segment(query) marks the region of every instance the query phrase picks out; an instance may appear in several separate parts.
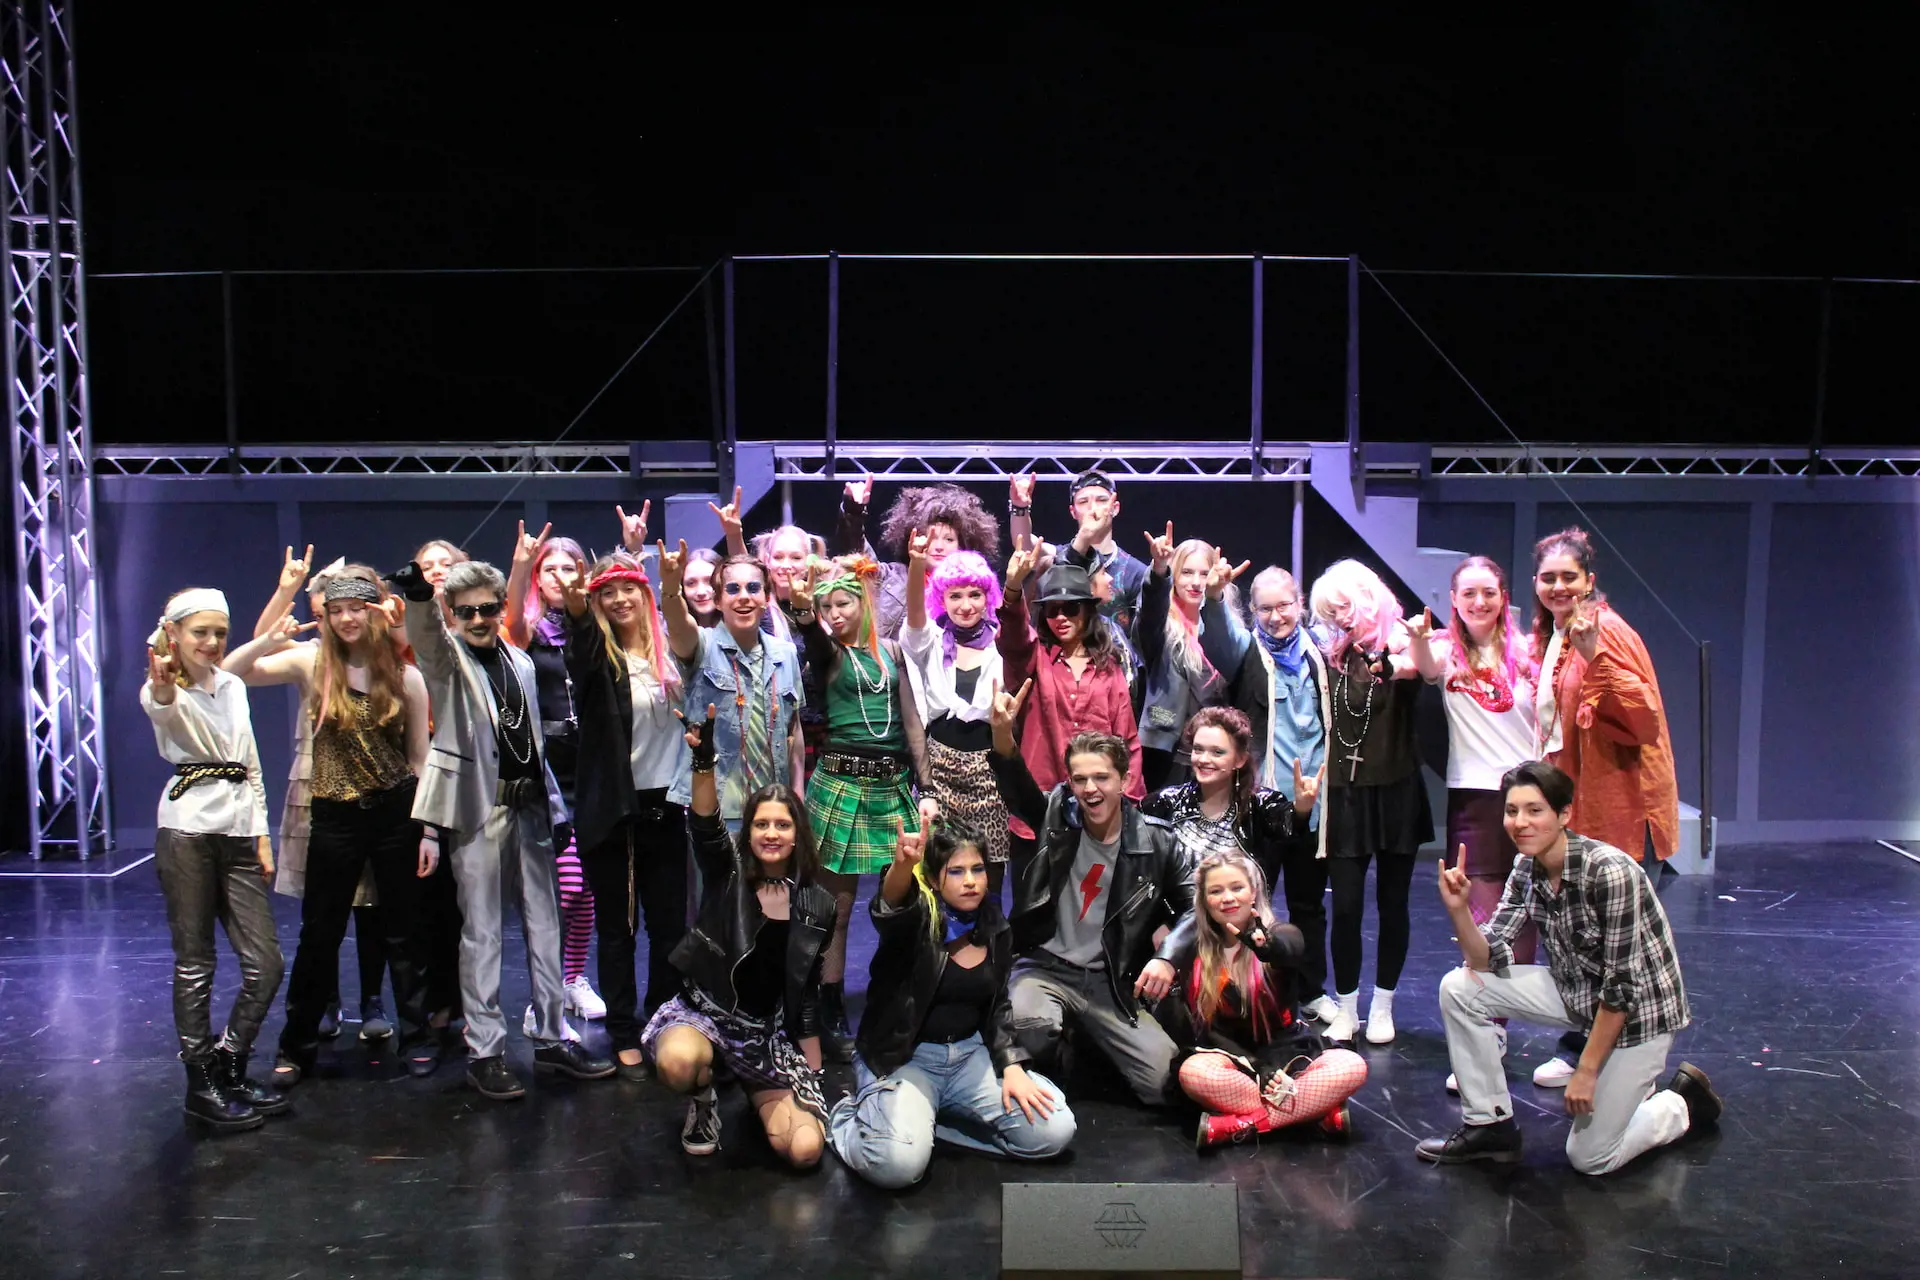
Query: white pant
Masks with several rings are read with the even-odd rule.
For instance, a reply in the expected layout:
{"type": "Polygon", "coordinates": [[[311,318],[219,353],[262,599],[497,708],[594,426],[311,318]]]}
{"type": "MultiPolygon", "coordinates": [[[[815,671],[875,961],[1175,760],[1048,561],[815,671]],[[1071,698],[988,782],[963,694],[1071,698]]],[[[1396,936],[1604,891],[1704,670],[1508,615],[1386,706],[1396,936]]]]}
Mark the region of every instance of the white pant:
{"type": "MultiPolygon", "coordinates": [[[[1483,1126],[1514,1117],[1495,1019],[1508,1016],[1551,1027],[1575,1028],[1547,966],[1512,966],[1504,975],[1462,967],[1450,972],[1440,983],[1440,1001],[1452,1066],[1458,1081],[1464,1122],[1483,1126]]],[[[1598,1073],[1592,1113],[1574,1118],[1566,1146],[1569,1161],[1580,1173],[1599,1174],[1616,1170],[1646,1151],[1671,1142],[1688,1132],[1689,1114],[1680,1095],[1656,1088],[1665,1072],[1672,1036],[1665,1034],[1631,1047],[1614,1049],[1598,1073]]]]}
{"type": "Polygon", "coordinates": [[[476,1059],[502,1055],[507,1032],[499,1004],[502,958],[503,899],[516,899],[522,921],[538,1043],[558,1042],[562,1037],[564,996],[555,858],[545,805],[530,810],[495,806],[482,829],[454,843],[450,859],[463,920],[460,954],[460,982],[469,1056],[476,1059]]]}

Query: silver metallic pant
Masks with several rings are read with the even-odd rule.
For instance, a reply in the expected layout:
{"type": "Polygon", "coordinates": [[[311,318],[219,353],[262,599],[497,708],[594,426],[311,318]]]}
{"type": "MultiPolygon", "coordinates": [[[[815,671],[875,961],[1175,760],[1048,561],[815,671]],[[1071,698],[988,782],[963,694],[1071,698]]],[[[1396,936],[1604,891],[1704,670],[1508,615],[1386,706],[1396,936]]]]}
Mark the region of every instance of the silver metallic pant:
{"type": "Polygon", "coordinates": [[[503,1054],[507,1036],[499,1001],[504,900],[517,897],[521,917],[536,1020],[536,1042],[547,1043],[561,1040],[564,992],[555,856],[545,801],[534,807],[495,806],[481,830],[455,839],[450,858],[463,920],[460,948],[460,982],[469,1054],[475,1060],[503,1054]]]}
{"type": "Polygon", "coordinates": [[[175,960],[173,992],[174,1019],[184,1061],[197,1062],[210,1058],[216,1046],[209,1013],[216,962],[214,927],[218,920],[239,960],[242,981],[225,1029],[230,1046],[241,1053],[249,1052],[281,982],[284,967],[268,893],[268,880],[258,862],[252,838],[187,833],[163,828],[156,833],[155,865],[165,898],[175,960]]]}

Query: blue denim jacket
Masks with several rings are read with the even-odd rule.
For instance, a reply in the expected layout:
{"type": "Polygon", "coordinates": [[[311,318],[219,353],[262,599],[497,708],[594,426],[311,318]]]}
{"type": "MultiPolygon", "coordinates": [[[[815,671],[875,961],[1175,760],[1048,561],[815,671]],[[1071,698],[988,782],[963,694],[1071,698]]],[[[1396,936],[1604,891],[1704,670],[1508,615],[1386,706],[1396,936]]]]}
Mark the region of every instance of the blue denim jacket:
{"type": "MultiPolygon", "coordinates": [[[[725,625],[699,628],[699,643],[693,658],[680,664],[686,687],[685,703],[689,717],[697,721],[709,705],[714,706],[716,762],[721,794],[721,816],[729,822],[737,822],[748,791],[740,766],[742,739],[741,709],[737,704],[736,666],[742,679],[747,677],[747,659],[725,625]]],[[[773,714],[774,781],[788,781],[792,770],[788,744],[796,715],[804,702],[798,653],[792,642],[763,634],[759,642],[772,666],[774,692],[778,700],[773,714]]],[[[691,775],[684,768],[670,789],[668,800],[682,805],[691,803],[691,775]]],[[[749,692],[751,696],[765,696],[764,682],[749,692]]]]}

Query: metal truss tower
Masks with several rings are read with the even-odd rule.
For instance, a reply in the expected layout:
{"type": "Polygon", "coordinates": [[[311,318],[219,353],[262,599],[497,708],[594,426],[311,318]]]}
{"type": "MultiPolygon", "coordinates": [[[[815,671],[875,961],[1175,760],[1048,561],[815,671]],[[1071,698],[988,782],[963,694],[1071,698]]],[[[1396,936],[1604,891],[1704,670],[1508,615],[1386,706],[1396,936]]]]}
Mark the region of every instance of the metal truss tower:
{"type": "Polygon", "coordinates": [[[12,611],[21,655],[32,855],[71,847],[82,859],[107,849],[112,831],[105,774],[97,592],[93,560],[93,461],[87,411],[79,150],[71,0],[0,0],[0,50],[5,98],[0,140],[5,166],[4,212],[0,219],[0,257],[4,258],[8,435],[11,454],[13,535],[21,591],[12,611]]]}

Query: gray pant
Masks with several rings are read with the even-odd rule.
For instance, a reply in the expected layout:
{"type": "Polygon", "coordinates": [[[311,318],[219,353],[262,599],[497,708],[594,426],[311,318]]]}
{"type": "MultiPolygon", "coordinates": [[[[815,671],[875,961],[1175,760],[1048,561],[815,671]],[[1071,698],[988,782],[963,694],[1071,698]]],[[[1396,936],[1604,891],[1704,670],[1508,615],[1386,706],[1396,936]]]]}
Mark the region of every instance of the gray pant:
{"type": "Polygon", "coordinates": [[[507,1035],[499,1003],[502,950],[503,899],[517,898],[522,923],[539,1044],[562,1039],[563,991],[561,926],[557,901],[555,855],[545,805],[531,808],[494,807],[481,830],[455,840],[450,857],[463,921],[460,949],[460,988],[467,1025],[465,1037],[472,1059],[503,1055],[507,1035]]]}
{"type": "Polygon", "coordinates": [[[1178,1050],[1163,1028],[1143,1010],[1135,1022],[1117,1007],[1107,972],[1069,964],[1041,950],[1017,962],[1009,981],[1013,1026],[1019,1043],[1043,1069],[1054,1066],[1061,1036],[1070,1019],[1076,1031],[1094,1044],[1123,1073],[1138,1099],[1148,1107],[1168,1104],[1171,1067],[1178,1050]]]}
{"type": "Polygon", "coordinates": [[[268,894],[268,882],[257,857],[253,838],[188,833],[161,828],[155,835],[155,866],[165,899],[175,961],[172,1003],[182,1059],[192,1063],[208,1060],[216,1047],[209,1016],[216,961],[214,922],[222,924],[240,963],[241,983],[224,1034],[234,1051],[248,1053],[282,980],[284,964],[268,894]]]}
{"type": "MultiPolygon", "coordinates": [[[[1550,1027],[1575,1027],[1547,966],[1514,966],[1502,973],[1476,971],[1463,966],[1452,971],[1440,983],[1440,1000],[1452,1065],[1458,1080],[1464,1122],[1475,1126],[1513,1117],[1496,1018],[1511,1017],[1550,1027]]],[[[1672,1142],[1688,1132],[1689,1115],[1683,1098],[1659,1087],[1673,1039],[1668,1033],[1631,1047],[1614,1049],[1598,1073],[1592,1113],[1575,1118],[1565,1146],[1569,1161],[1579,1173],[1598,1174],[1614,1171],[1649,1149],[1672,1142]]]]}

